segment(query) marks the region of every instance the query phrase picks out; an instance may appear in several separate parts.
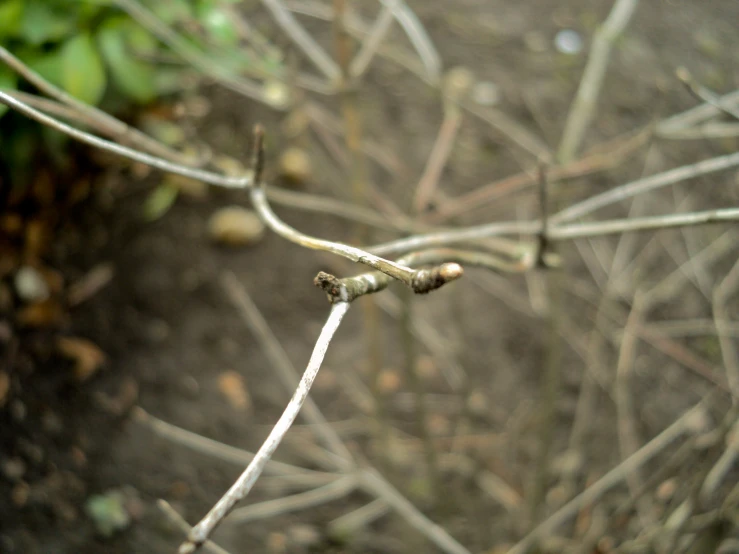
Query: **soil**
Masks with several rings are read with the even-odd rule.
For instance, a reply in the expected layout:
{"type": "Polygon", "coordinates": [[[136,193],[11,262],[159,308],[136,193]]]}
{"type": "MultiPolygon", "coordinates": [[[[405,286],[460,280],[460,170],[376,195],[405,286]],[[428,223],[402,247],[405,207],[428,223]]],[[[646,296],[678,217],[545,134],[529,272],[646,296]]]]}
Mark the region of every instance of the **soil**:
{"type": "MultiPolygon", "coordinates": [[[[254,300],[296,369],[304,367],[330,306],[311,280],[321,269],[348,276],[357,270],[269,234],[253,247],[219,247],[208,238],[207,219],[221,206],[248,203],[243,194],[211,191],[205,196],[182,194],[167,213],[152,223],[142,217],[142,204],[162,176],[152,173],[142,179],[129,169],[109,168],[99,176],[102,191],[67,215],[46,261],[71,285],[101,266],[113,268],[112,280],[73,309],[64,324],[45,330],[10,329],[3,339],[2,369],[11,377],[11,387],[0,413],[0,553],[173,553],[183,537],[157,509],[156,499],[164,498],[191,522],[199,520],[233,481],[242,468],[175,444],[132,416],[137,405],[156,418],[226,444],[251,450],[258,448],[289,398],[263,350],[220,285],[222,272],[233,272],[254,300]],[[105,363],[87,380],[76,378],[72,362],[59,356],[53,345],[59,336],[87,338],[105,354],[105,363]],[[85,510],[92,496],[121,491],[130,524],[105,538],[85,510]],[[244,389],[246,397],[236,401],[226,388],[244,389]]],[[[536,309],[540,276],[492,276],[470,269],[469,277],[414,302],[414,315],[435,328],[470,380],[465,391],[452,391],[443,376],[443,365],[420,343],[421,387],[426,391],[431,432],[439,438],[456,433],[469,443],[438,449],[446,461],[440,493],[433,501],[434,482],[424,471],[411,385],[403,374],[401,327],[395,318],[381,315],[386,418],[396,431],[390,453],[375,436],[376,421],[355,398],[368,396],[371,380],[361,308],[352,310],[332,345],[312,396],[352,449],[376,467],[432,519],[474,552],[492,552],[519,539],[526,529],[475,484],[478,471],[493,472],[522,497],[530,489],[549,323],[536,309]]],[[[555,149],[597,24],[607,16],[611,1],[411,2],[441,54],[445,68],[462,65],[500,88],[500,108],[555,149]],[[557,53],[552,42],[558,30],[570,28],[585,36],[585,52],[574,56],[557,53]]],[[[642,2],[626,36],[618,42],[596,119],[585,146],[596,145],[698,103],[674,77],[676,66],[687,66],[697,81],[719,92],[739,87],[739,2],[717,0],[709,2],[642,2]]],[[[372,177],[398,206],[408,206],[443,116],[439,94],[389,61],[375,63],[360,93],[366,135],[376,141],[393,172],[372,165],[372,177]]],[[[230,552],[432,552],[434,547],[395,515],[386,515],[344,542],[328,536],[328,522],[370,502],[357,492],[341,500],[291,514],[219,529],[213,538],[230,552]]],[[[318,194],[340,196],[348,174],[309,133],[293,136],[284,118],[231,93],[204,84],[202,91],[212,103],[211,114],[194,122],[199,136],[219,152],[246,159],[251,125],[261,121],[268,131],[268,179],[275,179],[278,154],[291,144],[310,152],[314,175],[301,187],[318,194]]],[[[602,257],[614,256],[618,237],[562,246],[566,270],[562,390],[552,425],[553,453],[566,452],[584,366],[582,345],[591,335],[607,270],[602,257]]],[[[641,347],[634,376],[639,436],[646,442],[714,386],[659,350],[641,347]]],[[[441,183],[443,194],[453,197],[531,166],[535,160],[481,120],[467,114],[441,183]]],[[[656,142],[614,169],[563,183],[553,200],[562,205],[640,176],[737,150],[737,139],[656,142]]],[[[583,480],[599,476],[619,461],[615,408],[607,393],[600,391],[590,430],[583,480]]],[[[685,195],[691,194],[691,209],[737,205],[737,188],[730,175],[719,173],[650,197],[649,213],[666,213],[685,195]]],[[[668,231],[634,278],[653,284],[676,268],[675,256],[693,255],[678,231],[668,231]]],[[[275,208],[289,224],[317,236],[352,242],[356,227],[334,216],[275,208]]],[[[484,222],[537,212],[535,195],[526,191],[459,218],[454,223],[484,222]]],[[[655,320],[710,318],[710,302],[697,286],[687,285],[680,297],[652,314],[655,320]]],[[[278,452],[278,459],[312,468],[307,428],[299,423],[278,452]]],[[[723,365],[715,336],[676,340],[717,372],[723,365]]],[[[733,247],[706,270],[711,283],[717,283],[738,257],[733,247]]],[[[722,452],[720,446],[681,467],[677,477],[700,471],[722,452]]],[[[622,518],[603,533],[618,541],[632,536],[634,518],[622,518]]],[[[248,500],[256,502],[288,494],[266,480],[248,500]]],[[[702,247],[726,232],[726,226],[700,229],[692,235],[702,247]]],[[[615,373],[618,349],[605,345],[600,358],[604,373],[615,373]]],[[[630,498],[624,487],[602,502],[609,515],[630,498]]],[[[307,20],[316,36],[330,40],[330,27],[307,20]]],[[[398,236],[388,231],[371,231],[374,243],[398,236]]],[[[559,502],[554,491],[540,511],[548,514],[559,502]]],[[[717,418],[729,401],[722,395],[710,415],[717,418]]],[[[615,296],[607,302],[628,314],[628,304],[615,296]]],[[[602,214],[617,217],[629,213],[622,205],[602,214]]],[[[617,333],[622,326],[608,321],[603,333],[617,333]]],[[[642,247],[653,235],[640,233],[634,240],[642,247]]],[[[334,100],[318,99],[334,111],[334,100]]]]}

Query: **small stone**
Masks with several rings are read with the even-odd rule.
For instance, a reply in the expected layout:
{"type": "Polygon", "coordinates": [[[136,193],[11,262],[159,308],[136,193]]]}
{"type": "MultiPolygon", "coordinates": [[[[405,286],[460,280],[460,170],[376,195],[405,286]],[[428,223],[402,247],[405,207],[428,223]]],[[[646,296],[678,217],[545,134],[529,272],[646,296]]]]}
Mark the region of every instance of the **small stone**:
{"type": "Polygon", "coordinates": [[[213,241],[230,246],[241,246],[254,244],[263,238],[265,230],[262,222],[254,212],[237,206],[231,206],[219,210],[212,215],[208,224],[209,236],[213,241]]]}
{"type": "Polygon", "coordinates": [[[475,84],[472,89],[472,100],[479,105],[487,107],[491,107],[497,104],[500,100],[500,91],[498,86],[494,83],[487,81],[482,81],[475,84]]]}
{"type": "Polygon", "coordinates": [[[267,81],[263,88],[263,96],[266,102],[276,109],[283,109],[289,106],[291,99],[290,91],[287,85],[279,81],[267,81]]]}
{"type": "Polygon", "coordinates": [[[2,472],[5,477],[11,481],[18,481],[26,474],[26,465],[22,459],[17,457],[6,459],[2,461],[2,472]]]}
{"type": "Polygon", "coordinates": [[[306,524],[297,524],[288,528],[287,533],[289,541],[298,547],[309,548],[318,545],[321,540],[321,535],[316,527],[306,524]]]}
{"type": "Polygon", "coordinates": [[[566,29],[558,32],[555,37],[554,41],[555,47],[558,52],[569,55],[575,55],[581,53],[583,46],[583,39],[579,33],[570,29],[566,29]]]}
{"type": "Polygon", "coordinates": [[[17,271],[14,281],[15,290],[19,298],[25,302],[40,302],[47,299],[50,294],[49,287],[40,272],[31,266],[23,266],[17,271]]]}
{"type": "Polygon", "coordinates": [[[293,147],[284,151],[281,156],[279,162],[281,174],[294,183],[303,183],[311,178],[313,172],[311,159],[304,149],[293,147]]]}
{"type": "Polygon", "coordinates": [[[244,380],[240,373],[232,370],[228,370],[223,372],[219,375],[217,380],[219,389],[221,393],[232,407],[239,411],[249,411],[252,405],[251,398],[249,394],[244,380]]]}
{"type": "Polygon", "coordinates": [[[21,482],[16,485],[12,490],[11,495],[11,499],[14,505],[18,507],[21,507],[27,504],[30,494],[30,487],[26,482],[21,482]]]}
{"type": "Polygon", "coordinates": [[[469,396],[467,402],[467,407],[474,416],[481,417],[487,415],[490,409],[490,402],[487,396],[482,391],[473,391],[469,396]]]}
{"type": "Polygon", "coordinates": [[[377,387],[380,392],[384,394],[390,394],[398,391],[401,385],[402,380],[398,372],[393,369],[386,368],[381,371],[377,379],[377,387]]]}

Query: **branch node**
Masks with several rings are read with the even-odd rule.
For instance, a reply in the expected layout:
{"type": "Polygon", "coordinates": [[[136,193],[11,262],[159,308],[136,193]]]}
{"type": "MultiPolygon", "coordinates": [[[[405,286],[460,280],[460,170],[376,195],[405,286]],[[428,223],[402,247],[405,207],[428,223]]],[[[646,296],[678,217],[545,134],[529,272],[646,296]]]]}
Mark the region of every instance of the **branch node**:
{"type": "Polygon", "coordinates": [[[346,286],[335,276],[325,272],[321,271],[316,276],[313,281],[314,285],[322,289],[327,294],[329,301],[333,303],[342,301],[346,302],[350,301],[346,286]]]}

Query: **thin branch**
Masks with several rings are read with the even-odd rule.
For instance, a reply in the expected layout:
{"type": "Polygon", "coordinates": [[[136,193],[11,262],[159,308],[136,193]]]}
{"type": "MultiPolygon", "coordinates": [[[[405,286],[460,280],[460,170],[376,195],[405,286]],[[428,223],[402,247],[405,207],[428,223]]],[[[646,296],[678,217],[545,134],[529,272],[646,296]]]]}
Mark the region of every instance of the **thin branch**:
{"type": "Polygon", "coordinates": [[[356,475],[349,474],[338,478],[333,482],[312,490],[272,500],[262,502],[234,510],[225,520],[224,524],[241,524],[252,521],[265,519],[287,513],[305,509],[343,498],[355,490],[358,485],[356,475]]]}
{"type": "Polygon", "coordinates": [[[265,6],[272,14],[278,24],[286,33],[291,40],[305,53],[308,58],[325,76],[333,82],[338,82],[340,75],[340,69],[329,56],[313,39],[299,23],[297,20],[283,4],[280,0],[263,0],[262,2],[265,6]]]}
{"type": "MultiPolygon", "coordinates": [[[[181,530],[182,533],[186,535],[190,532],[191,527],[183,517],[166,501],[160,498],[157,502],[157,506],[168,519],[181,530]]],[[[230,554],[226,550],[209,540],[206,540],[202,547],[210,554],[230,554]]]]}
{"type": "Polygon", "coordinates": [[[368,34],[364,40],[362,45],[359,51],[351,62],[349,69],[349,74],[354,78],[358,78],[366,71],[385,37],[389,31],[394,20],[394,16],[392,11],[386,4],[381,10],[368,34]]]}
{"type": "Polygon", "coordinates": [[[718,335],[722,356],[726,370],[727,383],[735,400],[739,400],[739,356],[726,325],[729,320],[729,310],[727,306],[730,296],[736,292],[739,285],[739,260],[721,282],[715,289],[713,295],[713,310],[714,320],[718,335]]]}
{"type": "Polygon", "coordinates": [[[435,545],[448,554],[472,554],[468,550],[447,533],[444,529],[430,520],[425,516],[380,475],[374,470],[366,469],[360,473],[360,481],[363,488],[369,493],[374,495],[383,500],[396,511],[411,525],[432,541],[435,545]]]}
{"type": "Polygon", "coordinates": [[[695,97],[712,106],[733,118],[739,120],[739,110],[733,106],[721,102],[720,97],[699,83],[694,80],[694,79],[686,67],[681,67],[676,70],[676,76],[687,88],[695,97]]]}
{"type": "Polygon", "coordinates": [[[225,87],[233,91],[277,109],[285,109],[284,105],[278,104],[266,97],[260,83],[250,81],[244,78],[234,76],[231,71],[219,63],[217,59],[204,55],[162,21],[153,13],[136,0],[112,0],[116,5],[165,44],[175,53],[199,71],[225,87]]]}
{"type": "MultiPolygon", "coordinates": [[[[664,229],[714,223],[726,223],[739,220],[739,207],[707,211],[638,218],[607,220],[599,222],[551,226],[548,235],[549,239],[553,241],[566,240],[627,232],[664,229]]],[[[426,234],[421,234],[369,247],[367,251],[384,255],[466,242],[472,242],[504,235],[537,235],[541,229],[541,221],[500,222],[426,234]]]]}
{"type": "Polygon", "coordinates": [[[416,213],[422,213],[429,205],[433,197],[443,170],[450,155],[462,121],[461,111],[457,106],[449,105],[445,107],[443,121],[434,144],[430,153],[423,173],[417,185],[413,202],[413,207],[416,213]]]}
{"type": "MultiPolygon", "coordinates": [[[[565,165],[550,167],[547,173],[549,184],[571,178],[580,177],[612,168],[622,164],[624,160],[639,150],[649,139],[652,133],[652,129],[648,127],[624,138],[620,137],[598,147],[579,159],[565,165]]],[[[483,208],[505,196],[537,184],[538,177],[537,166],[528,168],[522,172],[479,187],[469,192],[448,200],[438,207],[437,212],[428,216],[427,220],[436,223],[464,213],[483,208]]],[[[544,157],[538,164],[543,163],[544,157]]]]}
{"type": "Polygon", "coordinates": [[[404,30],[414,47],[427,71],[428,78],[435,84],[439,84],[441,77],[441,61],[440,57],[423,26],[413,12],[406,4],[403,0],[380,0],[384,6],[392,10],[393,15],[404,30]]]}
{"type": "Polygon", "coordinates": [[[112,142],[74,128],[33,108],[18,100],[11,95],[0,91],[0,102],[49,127],[65,134],[79,141],[112,153],[150,166],[158,169],[215,185],[231,188],[249,188],[252,184],[251,174],[240,177],[229,177],[207,171],[191,168],[164,160],[112,142]]]}
{"type": "MultiPolygon", "coordinates": [[[[0,60],[41,91],[77,112],[101,131],[116,137],[119,142],[133,144],[153,154],[177,163],[192,165],[198,161],[189,157],[170,148],[154,139],[97,108],[81,101],[68,94],[45,79],[0,45],[0,60]]],[[[41,106],[39,107],[46,111],[50,111],[41,106]]],[[[23,101],[23,96],[18,99],[23,101]]]]}
{"type": "Polygon", "coordinates": [[[730,168],[739,165],[739,152],[713,158],[692,164],[683,166],[667,171],[636,180],[587,199],[563,210],[553,216],[551,221],[553,225],[575,219],[591,213],[596,210],[631,197],[661,188],[678,182],[730,168]]]}
{"type": "MultiPolygon", "coordinates": [[[[421,292],[435,290],[439,281],[444,284],[460,278],[464,272],[458,263],[486,268],[496,271],[521,272],[531,267],[535,258],[531,256],[512,261],[506,261],[496,256],[481,252],[449,249],[433,249],[410,254],[400,259],[400,263],[413,267],[427,265],[435,265],[431,270],[418,270],[414,290],[421,292]]],[[[314,284],[325,291],[332,302],[346,301],[350,302],[363,295],[376,293],[385,289],[391,281],[386,275],[377,272],[365,273],[357,276],[340,279],[321,271],[314,280],[314,284]]]]}
{"type": "MultiPolygon", "coordinates": [[[[299,376],[286,352],[243,286],[232,272],[225,272],[221,277],[221,283],[230,300],[238,310],[239,314],[250,329],[257,337],[273,367],[284,385],[288,390],[292,390],[299,380],[299,376]]],[[[305,402],[303,409],[303,415],[307,421],[315,425],[311,429],[333,453],[337,458],[334,462],[341,470],[346,470],[352,467],[352,456],[337,434],[331,428],[312,398],[308,397],[305,402]]]]}
{"type": "Polygon", "coordinates": [[[607,472],[604,476],[568,502],[535,528],[525,537],[508,550],[507,554],[526,554],[540,539],[553,533],[556,529],[578,513],[585,506],[595,501],[606,492],[617,485],[633,472],[661,452],[676,440],[702,423],[705,416],[705,405],[709,402],[705,400],[700,402],[681,416],[668,427],[632,455],[607,472]]]}
{"type": "Polygon", "coordinates": [[[673,133],[691,127],[695,126],[721,113],[722,109],[728,107],[732,108],[739,105],[739,89],[719,97],[716,101],[721,108],[719,108],[710,103],[705,103],[681,113],[668,117],[659,123],[656,128],[656,132],[658,136],[673,133]]]}
{"type": "MultiPolygon", "coordinates": [[[[265,223],[270,229],[284,238],[294,243],[310,249],[325,251],[344,257],[354,262],[361,263],[379,271],[405,284],[418,293],[427,292],[431,289],[423,287],[428,283],[427,270],[414,270],[405,266],[382,258],[361,249],[340,243],[320,239],[301,233],[280,220],[270,207],[262,187],[256,187],[251,189],[250,197],[255,208],[265,223]]],[[[434,281],[437,289],[447,281],[438,280],[434,281]]],[[[437,268],[440,272],[443,268],[437,268]]]]}
{"type": "Polygon", "coordinates": [[[247,495],[262,472],[297,416],[316,377],[331,340],[343,318],[350,307],[350,303],[336,303],[331,305],[331,311],[316,343],[311,357],[301,380],[292,398],[278,421],[248,467],[208,513],[190,532],[187,540],[180,545],[179,554],[189,554],[196,551],[204,542],[238,501],[247,495]]]}
{"type": "Polygon", "coordinates": [[[603,83],[612,48],[617,38],[622,34],[638,4],[638,0],[616,0],[605,22],[595,33],[591,52],[578,89],[577,94],[570,109],[558,153],[558,158],[563,164],[572,160],[579,149],[586,131],[593,117],[601,87],[603,83]]]}
{"type": "MultiPolygon", "coordinates": [[[[187,447],[193,450],[204,454],[242,467],[252,461],[255,455],[249,451],[222,443],[176,426],[153,416],[140,407],[133,407],[133,419],[157,434],[173,442],[187,447]]],[[[276,475],[298,475],[325,476],[329,474],[306,469],[286,463],[271,460],[264,472],[276,475]]]]}

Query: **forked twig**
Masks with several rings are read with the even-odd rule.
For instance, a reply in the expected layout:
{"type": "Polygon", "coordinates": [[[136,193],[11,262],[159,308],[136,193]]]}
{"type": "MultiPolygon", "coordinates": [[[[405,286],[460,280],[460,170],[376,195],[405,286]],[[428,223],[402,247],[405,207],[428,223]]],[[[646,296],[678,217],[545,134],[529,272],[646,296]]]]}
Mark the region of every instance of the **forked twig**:
{"type": "MultiPolygon", "coordinates": [[[[183,517],[166,501],[160,498],[157,502],[157,506],[168,519],[173,523],[185,534],[190,533],[191,527],[183,517]]],[[[230,554],[226,550],[209,540],[206,540],[202,547],[211,554],[230,554]]]]}
{"type": "Polygon", "coordinates": [[[276,499],[262,502],[234,510],[224,521],[228,524],[242,524],[247,522],[269,518],[286,513],[305,509],[345,497],[357,488],[358,483],[356,476],[352,474],[339,476],[336,480],[315,489],[276,499]]]}
{"type": "Polygon", "coordinates": [[[190,554],[200,547],[233,507],[248,494],[297,416],[316,377],[331,340],[351,304],[347,303],[334,303],[331,307],[329,316],[317,340],[312,354],[302,378],[293,396],[267,438],[243,473],[208,513],[190,532],[187,539],[180,545],[179,554],[190,554]]]}

